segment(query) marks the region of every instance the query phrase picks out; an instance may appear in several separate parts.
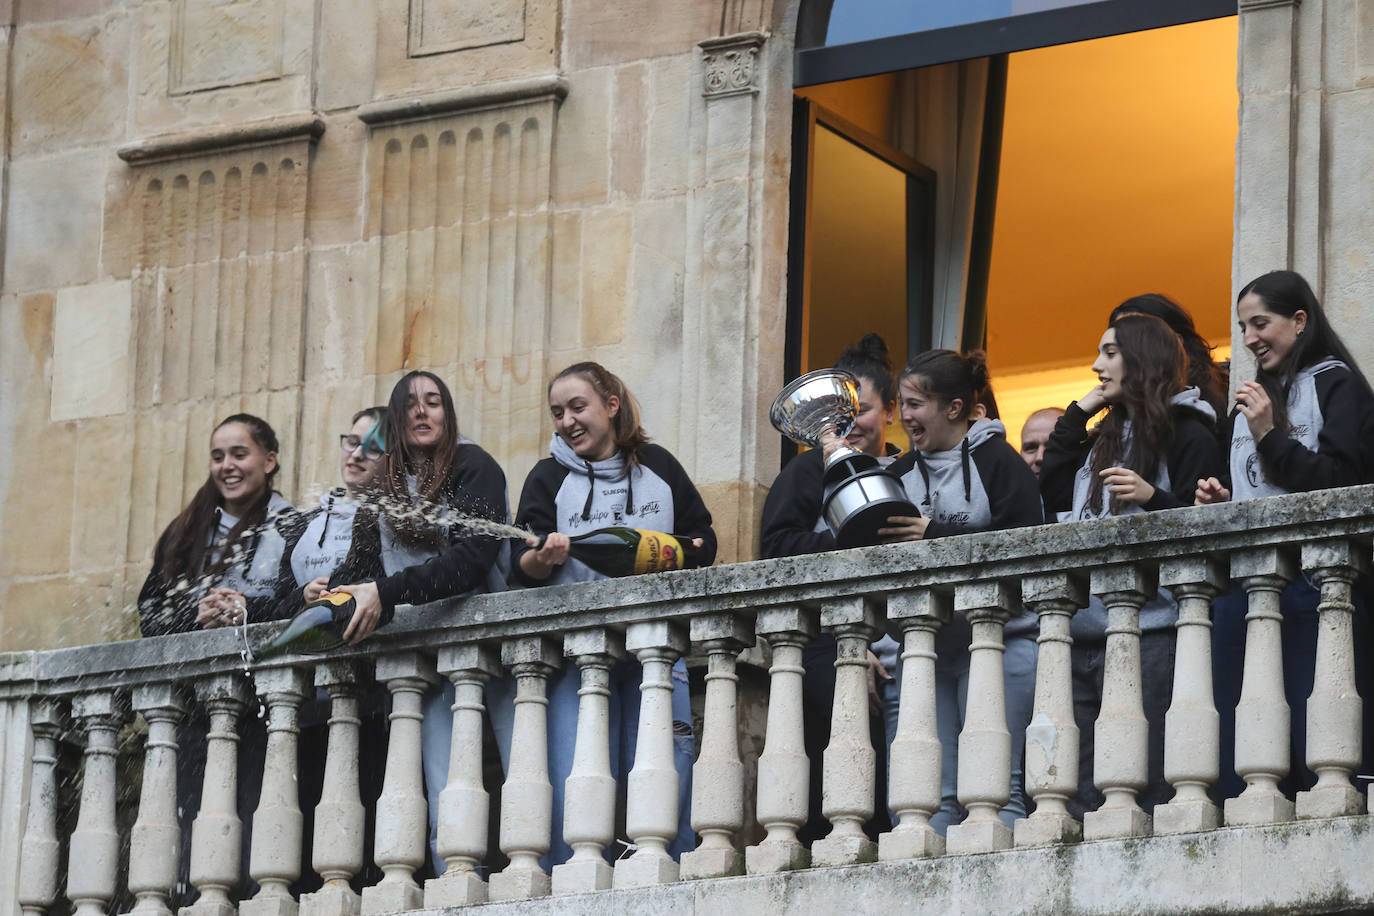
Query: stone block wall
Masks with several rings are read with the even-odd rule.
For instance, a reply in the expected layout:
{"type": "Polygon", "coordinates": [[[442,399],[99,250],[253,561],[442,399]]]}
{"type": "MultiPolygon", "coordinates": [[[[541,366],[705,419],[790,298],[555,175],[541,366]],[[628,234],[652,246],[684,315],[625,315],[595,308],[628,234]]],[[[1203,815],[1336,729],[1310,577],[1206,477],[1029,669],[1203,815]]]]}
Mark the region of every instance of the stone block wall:
{"type": "Polygon", "coordinates": [[[282,440],[280,488],[301,505],[337,482],[336,436],[355,410],[381,402],[404,370],[430,367],[452,386],[463,433],[487,447],[507,471],[513,510],[526,472],[545,453],[552,430],[543,398],[549,375],[576,359],[597,358],[625,377],[641,401],[649,434],[680,456],[715,512],[725,560],[751,557],[761,496],[776,464],[776,439],[757,422],[780,382],[791,40],[759,31],[776,12],[757,3],[521,0],[235,0],[18,0],[0,4],[3,64],[0,303],[0,650],[72,645],[137,635],[136,599],[157,536],[205,478],[209,433],[216,420],[237,410],[263,414],[282,440]],[[714,89],[707,79],[709,40],[740,33],[747,80],[714,89]]]}

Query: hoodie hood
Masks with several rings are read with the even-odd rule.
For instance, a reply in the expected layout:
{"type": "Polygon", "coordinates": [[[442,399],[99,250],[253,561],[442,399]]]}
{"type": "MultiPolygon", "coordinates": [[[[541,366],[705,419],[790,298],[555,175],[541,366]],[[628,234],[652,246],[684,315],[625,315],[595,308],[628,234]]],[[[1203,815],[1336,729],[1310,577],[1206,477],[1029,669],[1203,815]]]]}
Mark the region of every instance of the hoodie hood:
{"type": "Polygon", "coordinates": [[[962,485],[964,503],[972,502],[973,498],[975,472],[972,466],[972,451],[982,444],[995,438],[1005,439],[1005,425],[999,420],[983,418],[974,422],[958,446],[945,451],[929,452],[915,451],[915,460],[925,491],[921,496],[921,507],[930,507],[932,503],[931,491],[933,478],[948,478],[956,466],[962,485]]]}
{"type": "Polygon", "coordinates": [[[626,480],[627,488],[625,511],[627,515],[635,514],[633,491],[633,476],[629,472],[629,464],[623,452],[617,452],[610,458],[594,462],[588,461],[578,456],[569,444],[555,433],[552,438],[550,449],[551,456],[562,466],[574,473],[584,476],[588,479],[589,489],[582,515],[583,520],[590,518],[596,480],[615,481],[626,480]]]}
{"type": "Polygon", "coordinates": [[[1214,427],[1217,421],[1217,415],[1214,409],[1207,401],[1202,398],[1199,388],[1190,386],[1170,399],[1170,408],[1191,410],[1199,415],[1210,425],[1214,427]]]}

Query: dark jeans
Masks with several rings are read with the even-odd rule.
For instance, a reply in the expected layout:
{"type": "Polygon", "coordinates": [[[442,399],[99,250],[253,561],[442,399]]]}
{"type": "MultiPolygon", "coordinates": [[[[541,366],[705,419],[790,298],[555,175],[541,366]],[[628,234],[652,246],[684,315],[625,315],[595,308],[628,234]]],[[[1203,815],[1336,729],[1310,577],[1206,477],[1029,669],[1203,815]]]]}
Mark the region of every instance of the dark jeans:
{"type": "MultiPolygon", "coordinates": [[[[1175,654],[1175,629],[1143,631],[1140,638],[1140,652],[1143,706],[1148,723],[1148,750],[1147,785],[1137,798],[1139,804],[1148,814],[1156,805],[1172,799],[1173,792],[1163,776],[1165,715],[1171,702],[1175,654]]],[[[1077,795],[1068,802],[1068,810],[1080,820],[1086,811],[1096,810],[1105,801],[1102,793],[1095,785],[1093,772],[1095,723],[1102,699],[1106,648],[1105,641],[1074,643],[1071,654],[1071,663],[1075,721],[1080,733],[1079,770],[1079,787],[1077,795]]]]}

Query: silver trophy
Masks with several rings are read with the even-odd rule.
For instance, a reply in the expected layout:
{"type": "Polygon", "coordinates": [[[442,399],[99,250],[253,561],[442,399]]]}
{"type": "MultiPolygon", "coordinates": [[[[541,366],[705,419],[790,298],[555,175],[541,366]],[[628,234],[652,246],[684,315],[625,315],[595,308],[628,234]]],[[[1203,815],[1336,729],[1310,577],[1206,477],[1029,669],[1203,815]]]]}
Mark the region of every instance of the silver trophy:
{"type": "MultiPolygon", "coordinates": [[[[824,491],[821,514],[840,548],[875,545],[881,541],[877,533],[891,516],[920,516],[919,510],[907,499],[901,480],[881,466],[878,460],[843,443],[825,460],[824,491]]],[[[822,433],[831,426],[841,438],[851,429],[859,408],[859,381],[850,373],[833,369],[822,369],[803,375],[788,385],[776,398],[770,411],[770,419],[774,427],[794,442],[814,448],[820,447],[822,433]]]]}

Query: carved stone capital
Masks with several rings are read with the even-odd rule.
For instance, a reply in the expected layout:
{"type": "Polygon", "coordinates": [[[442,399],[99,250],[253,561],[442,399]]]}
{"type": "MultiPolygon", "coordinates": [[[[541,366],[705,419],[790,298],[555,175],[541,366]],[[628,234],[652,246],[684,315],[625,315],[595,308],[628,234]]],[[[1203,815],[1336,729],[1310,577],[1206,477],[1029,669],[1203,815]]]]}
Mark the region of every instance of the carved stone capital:
{"type": "Polygon", "coordinates": [[[703,94],[707,99],[758,92],[757,57],[767,36],[765,32],[753,31],[701,41],[699,45],[703,52],[703,94]]]}

